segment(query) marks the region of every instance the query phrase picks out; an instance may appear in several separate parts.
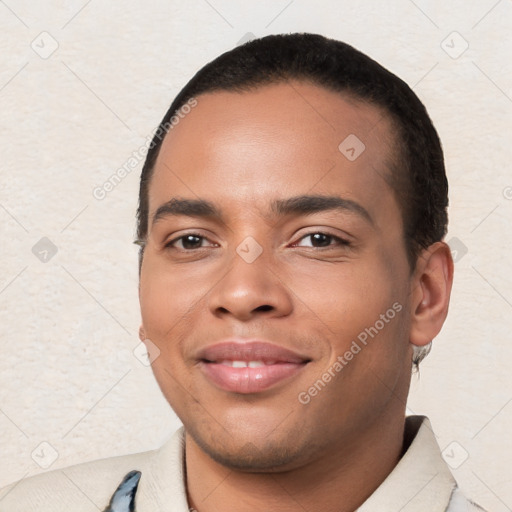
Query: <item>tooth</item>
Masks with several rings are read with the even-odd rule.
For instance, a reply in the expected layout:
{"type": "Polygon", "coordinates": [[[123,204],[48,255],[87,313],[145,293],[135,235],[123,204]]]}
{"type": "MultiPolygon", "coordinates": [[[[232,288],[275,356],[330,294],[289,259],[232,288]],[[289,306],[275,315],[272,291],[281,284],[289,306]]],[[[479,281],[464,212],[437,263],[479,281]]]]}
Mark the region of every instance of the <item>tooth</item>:
{"type": "Polygon", "coordinates": [[[248,366],[246,362],[244,361],[232,361],[232,367],[237,368],[244,368],[248,366]]]}
{"type": "Polygon", "coordinates": [[[262,367],[266,365],[261,361],[250,361],[248,364],[249,367],[252,368],[262,367]]]}

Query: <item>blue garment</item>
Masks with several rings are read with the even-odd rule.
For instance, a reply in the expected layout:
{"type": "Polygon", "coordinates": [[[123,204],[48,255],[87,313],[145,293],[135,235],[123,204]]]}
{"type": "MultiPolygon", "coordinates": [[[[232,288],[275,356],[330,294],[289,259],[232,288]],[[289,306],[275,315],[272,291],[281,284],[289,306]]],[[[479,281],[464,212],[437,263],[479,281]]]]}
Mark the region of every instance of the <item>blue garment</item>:
{"type": "Polygon", "coordinates": [[[123,479],[114,493],[107,508],[103,512],[135,512],[135,496],[141,475],[140,471],[135,470],[129,472],[123,479]]]}

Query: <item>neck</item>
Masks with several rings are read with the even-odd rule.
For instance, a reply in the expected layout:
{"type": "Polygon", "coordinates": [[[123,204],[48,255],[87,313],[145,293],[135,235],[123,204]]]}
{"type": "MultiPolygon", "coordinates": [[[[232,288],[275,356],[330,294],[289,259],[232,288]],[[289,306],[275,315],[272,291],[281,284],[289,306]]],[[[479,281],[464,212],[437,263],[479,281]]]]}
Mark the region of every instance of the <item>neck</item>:
{"type": "Polygon", "coordinates": [[[344,439],[340,445],[319,456],[308,464],[285,472],[261,473],[240,472],[221,465],[205,454],[187,433],[185,440],[185,456],[188,498],[191,509],[200,512],[215,512],[223,510],[235,510],[242,512],[257,510],[279,510],[284,512],[302,510],[321,510],[325,512],[350,512],[356,510],[378,487],[394,468],[402,455],[405,419],[402,409],[401,414],[389,413],[383,415],[352,439],[344,439]]]}

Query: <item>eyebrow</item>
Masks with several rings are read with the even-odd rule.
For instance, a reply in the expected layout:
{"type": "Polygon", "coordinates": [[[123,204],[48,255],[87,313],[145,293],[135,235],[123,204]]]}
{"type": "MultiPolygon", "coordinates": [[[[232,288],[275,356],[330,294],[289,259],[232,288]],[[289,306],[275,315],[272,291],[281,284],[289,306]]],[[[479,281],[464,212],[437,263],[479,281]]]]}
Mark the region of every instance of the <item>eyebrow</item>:
{"type": "MultiPolygon", "coordinates": [[[[273,200],[270,205],[271,215],[281,217],[289,215],[309,215],[320,212],[329,211],[335,211],[355,213],[370,224],[374,225],[373,219],[363,206],[352,200],[335,196],[313,195],[302,195],[283,199],[273,200]]],[[[221,209],[212,202],[204,199],[193,199],[173,198],[157,208],[152,220],[152,225],[164,218],[171,216],[185,216],[218,219],[225,224],[225,218],[221,209]]]]}

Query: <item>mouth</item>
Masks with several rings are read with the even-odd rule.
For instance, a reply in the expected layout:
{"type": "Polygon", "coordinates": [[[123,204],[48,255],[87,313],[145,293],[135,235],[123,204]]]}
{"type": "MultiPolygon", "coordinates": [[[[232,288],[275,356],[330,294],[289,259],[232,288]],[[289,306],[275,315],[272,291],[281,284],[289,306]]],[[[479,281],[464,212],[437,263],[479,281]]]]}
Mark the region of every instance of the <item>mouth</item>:
{"type": "Polygon", "coordinates": [[[298,375],[311,360],[286,348],[265,342],[255,341],[241,343],[232,341],[227,341],[208,347],[200,352],[198,356],[198,366],[207,379],[217,387],[225,391],[242,394],[248,394],[262,392],[292,379],[298,375]]]}

